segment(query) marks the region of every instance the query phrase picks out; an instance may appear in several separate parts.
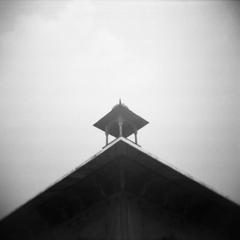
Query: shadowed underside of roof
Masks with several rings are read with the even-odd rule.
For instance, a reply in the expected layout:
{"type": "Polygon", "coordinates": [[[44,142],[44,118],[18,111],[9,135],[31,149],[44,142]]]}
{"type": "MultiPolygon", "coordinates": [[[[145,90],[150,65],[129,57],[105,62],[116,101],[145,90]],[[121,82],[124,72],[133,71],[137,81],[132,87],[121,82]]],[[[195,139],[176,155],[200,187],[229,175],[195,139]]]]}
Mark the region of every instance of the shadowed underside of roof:
{"type": "Polygon", "coordinates": [[[51,226],[55,226],[69,220],[103,202],[123,192],[129,195],[133,199],[144,205],[155,206],[155,209],[161,209],[170,215],[183,217],[186,221],[213,228],[222,229],[226,229],[223,231],[232,231],[239,220],[239,206],[226,199],[214,192],[157,160],[123,138],[119,138],[82,166],[54,185],[27,203],[2,221],[1,225],[9,231],[16,222],[19,228],[25,225],[36,228],[36,232],[40,230],[35,227],[40,225],[42,229],[47,229],[51,226]]]}

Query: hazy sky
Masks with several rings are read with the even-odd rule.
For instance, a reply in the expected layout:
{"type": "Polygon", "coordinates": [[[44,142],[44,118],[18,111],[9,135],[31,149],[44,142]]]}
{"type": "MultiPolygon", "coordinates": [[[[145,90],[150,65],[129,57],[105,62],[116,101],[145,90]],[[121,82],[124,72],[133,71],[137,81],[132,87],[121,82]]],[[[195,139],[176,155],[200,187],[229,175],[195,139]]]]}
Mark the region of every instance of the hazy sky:
{"type": "Polygon", "coordinates": [[[240,154],[239,111],[240,43],[240,2],[222,1],[88,1],[15,0],[1,1],[0,6],[0,206],[0,217],[4,216],[47,187],[101,149],[105,142],[104,133],[92,126],[117,103],[119,98],[132,110],[150,122],[139,134],[139,142],[143,148],[213,189],[240,204],[240,154]]]}

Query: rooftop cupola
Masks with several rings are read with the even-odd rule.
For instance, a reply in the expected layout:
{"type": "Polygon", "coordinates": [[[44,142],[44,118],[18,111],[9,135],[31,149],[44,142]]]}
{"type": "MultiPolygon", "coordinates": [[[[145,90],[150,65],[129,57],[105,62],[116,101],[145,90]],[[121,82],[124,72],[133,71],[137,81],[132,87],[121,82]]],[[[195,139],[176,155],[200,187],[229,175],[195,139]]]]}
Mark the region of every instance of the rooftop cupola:
{"type": "Polygon", "coordinates": [[[133,112],[124,104],[119,99],[119,103],[112,108],[112,110],[103,117],[97,122],[93,125],[96,127],[100,129],[105,132],[106,138],[106,145],[108,145],[109,141],[108,139],[109,135],[113,136],[117,138],[121,137],[125,137],[126,138],[133,134],[134,134],[135,138],[135,143],[138,144],[137,135],[138,130],[145,126],[148,122],[133,112]]]}

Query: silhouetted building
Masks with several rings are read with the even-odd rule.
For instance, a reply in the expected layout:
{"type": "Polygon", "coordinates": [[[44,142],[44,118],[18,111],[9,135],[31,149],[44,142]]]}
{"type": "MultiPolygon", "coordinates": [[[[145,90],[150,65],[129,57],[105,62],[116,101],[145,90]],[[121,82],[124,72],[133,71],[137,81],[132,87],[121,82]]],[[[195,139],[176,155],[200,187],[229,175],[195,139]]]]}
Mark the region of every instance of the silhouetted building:
{"type": "Polygon", "coordinates": [[[131,111],[120,102],[106,115],[93,125],[105,132],[106,136],[106,146],[88,161],[57,183],[31,200],[0,222],[2,239],[14,239],[75,240],[171,240],[177,239],[186,240],[202,240],[215,239],[220,240],[237,239],[240,211],[239,206],[163,163],[144,151],[137,143],[137,131],[148,123],[148,122],[131,111]],[[134,142],[126,138],[132,134],[136,135],[134,142]],[[117,138],[109,143],[108,136],[109,134],[117,138]]]}

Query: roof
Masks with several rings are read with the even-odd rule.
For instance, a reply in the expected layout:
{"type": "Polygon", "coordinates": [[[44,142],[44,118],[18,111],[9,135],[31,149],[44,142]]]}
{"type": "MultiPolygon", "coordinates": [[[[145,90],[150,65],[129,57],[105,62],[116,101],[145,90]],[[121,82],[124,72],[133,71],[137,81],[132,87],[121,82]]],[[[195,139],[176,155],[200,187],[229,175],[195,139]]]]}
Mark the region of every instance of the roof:
{"type": "Polygon", "coordinates": [[[119,130],[117,125],[117,121],[120,116],[124,119],[123,132],[123,137],[127,137],[134,133],[134,129],[133,126],[138,130],[145,126],[149,122],[147,121],[130,110],[123,104],[117,104],[117,105],[113,107],[113,109],[98,121],[94,124],[94,126],[104,131],[109,124],[111,124],[111,127],[108,132],[111,136],[118,137],[119,135],[119,130]]]}
{"type": "Polygon", "coordinates": [[[176,214],[185,214],[189,218],[204,224],[213,224],[225,228],[239,221],[240,209],[238,205],[234,203],[176,170],[149,154],[136,145],[121,136],[68,175],[28,202],[4,219],[0,225],[7,226],[15,226],[21,228],[26,225],[32,227],[39,226],[40,221],[43,227],[46,224],[58,224],[71,218],[74,217],[75,212],[83,211],[117,193],[122,189],[145,202],[159,206],[163,206],[166,210],[176,214]]]}

